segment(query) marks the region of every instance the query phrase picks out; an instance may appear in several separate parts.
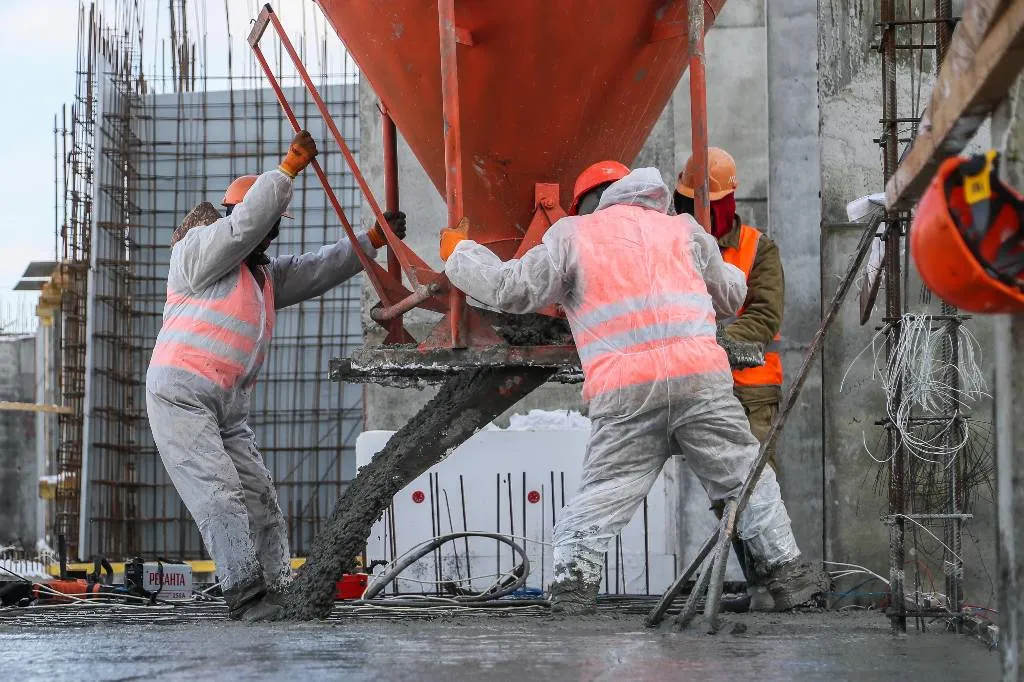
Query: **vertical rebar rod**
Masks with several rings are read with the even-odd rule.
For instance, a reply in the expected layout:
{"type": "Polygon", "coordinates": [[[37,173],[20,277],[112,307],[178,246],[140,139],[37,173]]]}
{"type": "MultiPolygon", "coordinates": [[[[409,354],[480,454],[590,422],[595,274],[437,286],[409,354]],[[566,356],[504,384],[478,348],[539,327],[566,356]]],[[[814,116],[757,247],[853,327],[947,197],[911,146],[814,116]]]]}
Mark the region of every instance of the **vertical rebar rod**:
{"type": "Polygon", "coordinates": [[[688,46],[691,108],[691,142],[695,173],[697,180],[694,189],[695,219],[707,230],[711,229],[708,170],[708,146],[707,101],[704,43],[704,0],[689,0],[688,15],[688,46]]]}
{"type": "MultiPolygon", "coordinates": [[[[887,430],[888,448],[890,453],[889,512],[893,519],[890,529],[890,578],[891,596],[890,619],[894,632],[906,632],[905,588],[904,584],[905,542],[905,455],[903,446],[897,431],[890,426],[887,430]]],[[[885,128],[883,136],[884,164],[884,182],[888,181],[898,166],[898,150],[896,60],[896,28],[890,23],[896,20],[895,0],[882,0],[880,18],[883,25],[882,36],[883,117],[885,128]]],[[[884,261],[886,280],[886,316],[898,320],[902,313],[900,245],[902,224],[900,214],[888,214],[884,261]]],[[[900,322],[894,321],[887,337],[887,362],[891,363],[900,337],[900,322]]],[[[895,392],[894,401],[898,404],[902,399],[902,382],[892,388],[895,392]]]]}
{"type": "MultiPolygon", "coordinates": [[[[948,341],[944,354],[947,367],[944,379],[953,396],[946,407],[946,413],[954,415],[948,427],[944,443],[948,454],[944,469],[947,486],[946,512],[952,516],[944,520],[944,560],[943,564],[948,609],[954,613],[960,613],[962,606],[962,581],[963,565],[961,560],[962,518],[956,515],[961,513],[960,493],[961,489],[960,470],[955,459],[959,453],[951,450],[958,437],[961,426],[960,405],[956,397],[960,387],[959,360],[959,333],[961,321],[956,308],[943,301],[941,309],[942,315],[951,318],[947,323],[948,341]]],[[[952,32],[952,0],[935,0],[936,34],[936,72],[940,69],[950,43],[952,32]]],[[[962,624],[959,619],[954,619],[954,626],[959,633],[962,624]]]]}
{"type": "MultiPolygon", "coordinates": [[[[457,60],[457,43],[455,29],[454,0],[438,0],[444,141],[446,199],[448,214],[448,227],[455,228],[465,215],[464,209],[461,138],[461,121],[459,101],[457,60]]],[[[462,337],[462,321],[465,305],[465,294],[453,286],[449,294],[451,333],[451,347],[458,348],[466,346],[462,337]]]]}

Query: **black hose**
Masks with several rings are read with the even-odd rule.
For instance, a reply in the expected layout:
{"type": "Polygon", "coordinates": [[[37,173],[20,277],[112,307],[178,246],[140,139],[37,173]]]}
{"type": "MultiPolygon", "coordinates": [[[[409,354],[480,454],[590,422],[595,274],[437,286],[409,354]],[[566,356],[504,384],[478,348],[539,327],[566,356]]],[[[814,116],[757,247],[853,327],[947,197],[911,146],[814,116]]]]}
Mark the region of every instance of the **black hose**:
{"type": "Polygon", "coordinates": [[[501,534],[481,532],[457,532],[436,537],[412,549],[393,566],[374,578],[364,593],[362,601],[370,600],[382,591],[388,584],[397,579],[402,572],[409,566],[447,542],[463,538],[476,537],[495,539],[508,545],[521,557],[521,562],[511,572],[516,579],[507,583],[496,583],[485,591],[478,594],[437,598],[425,597],[415,599],[421,603],[435,601],[446,604],[454,602],[482,602],[495,600],[513,593],[524,586],[530,571],[530,565],[525,549],[508,537],[501,534]]]}

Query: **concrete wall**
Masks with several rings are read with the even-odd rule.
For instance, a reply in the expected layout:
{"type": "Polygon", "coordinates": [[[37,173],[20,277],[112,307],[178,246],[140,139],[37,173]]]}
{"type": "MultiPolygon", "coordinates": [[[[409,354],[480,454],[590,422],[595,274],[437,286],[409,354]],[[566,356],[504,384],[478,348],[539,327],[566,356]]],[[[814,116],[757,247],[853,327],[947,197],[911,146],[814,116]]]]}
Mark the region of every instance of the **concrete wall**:
{"type": "MultiPolygon", "coordinates": [[[[39,535],[37,504],[39,471],[37,461],[35,428],[36,416],[32,411],[0,411],[0,545],[19,545],[26,549],[34,548],[39,535]]],[[[35,365],[35,340],[33,336],[13,337],[0,337],[0,401],[35,403],[34,369],[35,365]]]]}
{"type": "MultiPolygon", "coordinates": [[[[885,433],[875,422],[885,417],[885,396],[874,370],[872,341],[884,317],[884,284],[870,322],[861,326],[857,292],[852,292],[825,344],[822,368],[822,412],[823,420],[825,559],[865,565],[886,576],[888,572],[888,531],[879,518],[888,513],[888,468],[871,459],[887,459],[885,433]]],[[[821,301],[828,302],[844,272],[862,230],[846,226],[846,204],[857,197],[883,189],[881,149],[871,141],[881,135],[882,97],[881,59],[869,46],[878,41],[877,0],[836,0],[818,3],[818,87],[820,118],[821,218],[821,301]]],[[[966,525],[962,555],[965,562],[965,588],[969,603],[993,603],[994,553],[992,543],[993,513],[990,488],[982,486],[973,521],[966,525]]],[[[935,574],[935,590],[944,592],[940,549],[921,529],[916,531],[920,554],[910,551],[915,531],[908,523],[907,546],[907,590],[912,592],[915,561],[921,558],[935,574]]],[[[897,115],[910,116],[919,91],[924,94],[917,110],[924,106],[933,78],[934,64],[926,59],[921,87],[911,83],[907,61],[898,64],[897,115]]],[[[908,258],[904,311],[938,314],[940,302],[927,295],[908,258]]],[[[992,380],[991,321],[975,317],[967,326],[981,341],[985,372],[992,380]]],[[[972,409],[972,417],[987,422],[991,419],[991,404],[986,400],[972,409]]],[[[971,149],[976,150],[989,144],[988,128],[981,130],[971,149]]],[[[884,339],[877,344],[879,368],[884,364],[884,339]]],[[[932,591],[931,583],[925,574],[923,591],[932,591]]],[[[978,446],[993,445],[982,436],[978,446]]],[[[861,589],[879,591],[878,584],[861,589]]],[[[906,137],[910,129],[901,128],[901,137],[906,137]]],[[[941,537],[941,525],[931,529],[941,537]]]]}

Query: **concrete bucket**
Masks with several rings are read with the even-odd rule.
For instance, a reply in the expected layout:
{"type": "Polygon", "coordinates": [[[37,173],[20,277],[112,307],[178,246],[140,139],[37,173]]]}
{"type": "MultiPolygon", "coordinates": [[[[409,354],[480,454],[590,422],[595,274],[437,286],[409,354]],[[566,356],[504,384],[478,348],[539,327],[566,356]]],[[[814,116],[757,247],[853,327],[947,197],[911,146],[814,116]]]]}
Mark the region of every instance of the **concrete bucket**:
{"type": "MultiPolygon", "coordinates": [[[[587,166],[602,159],[632,163],[688,65],[689,3],[685,0],[518,0],[512,3],[495,0],[316,0],[381,101],[385,124],[384,147],[387,208],[398,208],[394,134],[395,125],[447,203],[449,227],[468,220],[469,237],[489,247],[502,259],[516,257],[535,245],[571,203],[574,179],[587,166]]],[[[493,348],[504,343],[486,314],[465,305],[465,297],[405,244],[389,233],[389,268],[363,263],[381,302],[370,317],[388,330],[387,344],[419,342],[419,349],[493,348]],[[402,326],[402,314],[417,307],[445,314],[445,318],[426,339],[415,340],[402,326]]],[[[320,99],[269,5],[258,17],[249,40],[294,126],[298,125],[258,45],[265,30],[272,23],[316,100],[320,99]]],[[[347,156],[373,213],[381,220],[381,208],[371,194],[335,127],[332,133],[347,156]]],[[[703,31],[711,26],[726,0],[703,0],[703,31]]],[[[332,201],[346,230],[349,224],[336,201],[332,201]]],[[[320,100],[320,111],[327,120],[331,116],[320,100]]],[[[317,168],[329,196],[327,177],[317,168]]]]}

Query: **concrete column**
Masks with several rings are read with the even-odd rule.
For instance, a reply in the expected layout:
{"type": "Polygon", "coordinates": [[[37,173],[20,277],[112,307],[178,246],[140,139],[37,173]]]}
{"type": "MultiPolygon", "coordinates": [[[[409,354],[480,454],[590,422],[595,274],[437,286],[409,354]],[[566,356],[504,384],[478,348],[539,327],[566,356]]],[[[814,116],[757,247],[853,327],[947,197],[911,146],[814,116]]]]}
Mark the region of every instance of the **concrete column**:
{"type": "MultiPolygon", "coordinates": [[[[39,472],[37,467],[35,439],[35,414],[27,411],[0,411],[0,545],[19,545],[27,549],[35,546],[38,527],[36,503],[39,472]]],[[[0,400],[16,402],[34,402],[34,338],[30,336],[0,338],[0,400]]]]}
{"type": "Polygon", "coordinates": [[[1022,672],[1020,657],[1024,635],[1024,521],[1024,405],[1019,396],[1024,395],[1024,316],[1000,316],[995,324],[996,378],[996,452],[998,509],[997,526],[1000,633],[1004,680],[1019,680],[1022,672]]]}
{"type": "MultiPolygon", "coordinates": [[[[994,321],[995,365],[995,423],[997,498],[998,609],[1000,613],[1000,647],[1002,656],[1004,680],[1018,680],[1024,678],[1024,669],[1021,664],[1021,653],[1024,647],[1024,512],[1024,402],[1019,397],[1024,394],[1024,315],[997,316],[994,321]]],[[[1019,79],[1006,102],[993,116],[991,136],[1003,155],[1002,179],[1019,189],[1024,185],[1024,163],[1020,154],[1024,148],[1024,128],[1020,120],[1024,103],[1024,79],[1019,79]]]]}
{"type": "MultiPolygon", "coordinates": [[[[768,229],[767,198],[769,156],[767,51],[766,42],[766,5],[771,4],[761,0],[729,0],[706,38],[709,144],[727,149],[736,160],[738,173],[737,212],[747,224],[768,229]]],[[[691,153],[689,90],[689,75],[687,71],[673,95],[676,169],[667,179],[672,181],[691,153]]]]}
{"type": "MultiPolygon", "coordinates": [[[[817,56],[817,0],[789,0],[767,4],[768,181],[768,231],[781,252],[786,274],[785,316],[782,330],[784,367],[789,380],[793,377],[820,322],[821,295],[820,278],[821,168],[820,164],[817,56]]],[[[800,547],[807,556],[820,557],[822,552],[822,495],[823,455],[821,370],[817,365],[801,391],[801,408],[791,415],[779,446],[780,483],[800,547]]]]}

